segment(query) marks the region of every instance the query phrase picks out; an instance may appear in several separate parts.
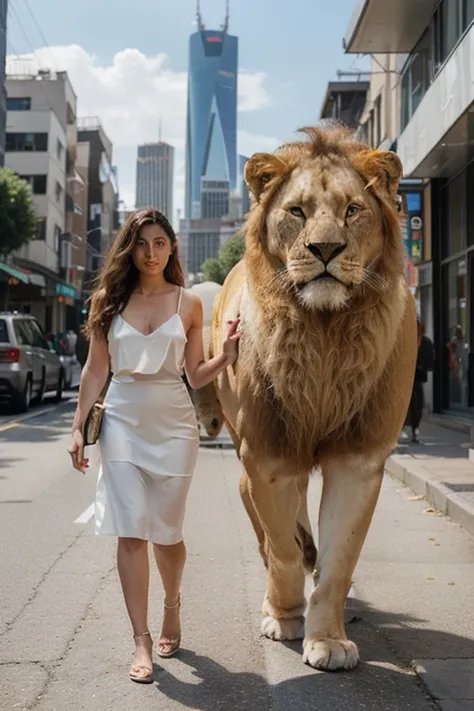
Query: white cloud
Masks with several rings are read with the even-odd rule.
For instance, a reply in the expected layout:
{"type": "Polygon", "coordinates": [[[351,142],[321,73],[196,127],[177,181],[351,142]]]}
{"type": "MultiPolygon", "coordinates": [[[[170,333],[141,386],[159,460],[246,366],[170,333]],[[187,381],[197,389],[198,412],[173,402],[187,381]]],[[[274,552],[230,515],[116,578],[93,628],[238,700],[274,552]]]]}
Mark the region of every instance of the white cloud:
{"type": "MultiPolygon", "coordinates": [[[[133,207],[135,196],[135,161],[137,144],[158,139],[160,120],[163,139],[175,146],[175,209],[184,207],[184,159],[187,74],[172,69],[167,56],[162,53],[149,57],[136,49],[125,49],[117,53],[110,64],[104,65],[78,45],[38,49],[35,54],[7,58],[7,73],[34,73],[39,67],[67,71],[78,98],[78,115],[99,117],[114,146],[114,160],[118,165],[121,196],[129,207],[133,207]]],[[[239,111],[252,112],[270,106],[273,102],[265,86],[266,74],[244,71],[239,74],[239,111]]],[[[269,150],[279,143],[276,139],[239,132],[239,152],[248,155],[257,150],[269,150]]]]}

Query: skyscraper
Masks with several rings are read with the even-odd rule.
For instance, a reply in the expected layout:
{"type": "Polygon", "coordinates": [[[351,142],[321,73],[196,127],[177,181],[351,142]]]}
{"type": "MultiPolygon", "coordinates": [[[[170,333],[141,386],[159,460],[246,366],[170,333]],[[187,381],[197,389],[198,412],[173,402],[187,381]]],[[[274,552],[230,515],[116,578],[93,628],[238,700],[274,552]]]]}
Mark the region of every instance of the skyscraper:
{"type": "Polygon", "coordinates": [[[138,147],[137,164],[136,197],[136,208],[154,207],[164,213],[172,223],[173,219],[173,181],[174,159],[174,147],[160,140],[158,143],[145,144],[138,147]]]}
{"type": "MultiPolygon", "coordinates": [[[[186,167],[186,185],[185,214],[187,219],[199,219],[202,215],[202,191],[216,190],[212,181],[227,182],[229,191],[234,191],[237,186],[237,82],[238,60],[238,38],[229,34],[229,5],[228,0],[224,25],[218,30],[207,30],[203,24],[198,0],[197,9],[197,31],[190,36],[189,46],[186,167]]],[[[206,204],[212,199],[206,196],[206,204]]]]}
{"type": "Polygon", "coordinates": [[[6,47],[7,18],[8,6],[8,0],[0,0],[0,167],[4,166],[5,152],[5,143],[6,115],[7,111],[6,104],[5,73],[6,47]]]}

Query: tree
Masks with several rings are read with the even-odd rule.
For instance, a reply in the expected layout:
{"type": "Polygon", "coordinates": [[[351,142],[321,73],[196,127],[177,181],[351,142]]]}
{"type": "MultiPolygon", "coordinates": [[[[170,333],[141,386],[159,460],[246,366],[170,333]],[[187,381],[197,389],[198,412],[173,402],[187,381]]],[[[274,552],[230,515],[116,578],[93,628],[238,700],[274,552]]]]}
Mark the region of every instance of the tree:
{"type": "Polygon", "coordinates": [[[19,177],[14,171],[8,168],[1,168],[0,173],[0,254],[3,258],[12,252],[17,250],[27,243],[36,235],[36,223],[35,210],[31,190],[27,182],[19,177]]]}
{"type": "Polygon", "coordinates": [[[218,258],[223,271],[224,279],[234,266],[243,258],[245,250],[245,237],[237,235],[229,239],[220,249],[218,258]]]}
{"type": "Polygon", "coordinates": [[[227,241],[219,250],[218,258],[212,258],[205,261],[202,267],[204,277],[206,281],[211,281],[222,284],[230,271],[243,257],[245,250],[245,238],[241,236],[234,236],[227,241]]]}
{"type": "Polygon", "coordinates": [[[219,259],[214,258],[210,258],[204,262],[202,268],[204,276],[204,280],[222,284],[224,280],[223,270],[219,259]]]}

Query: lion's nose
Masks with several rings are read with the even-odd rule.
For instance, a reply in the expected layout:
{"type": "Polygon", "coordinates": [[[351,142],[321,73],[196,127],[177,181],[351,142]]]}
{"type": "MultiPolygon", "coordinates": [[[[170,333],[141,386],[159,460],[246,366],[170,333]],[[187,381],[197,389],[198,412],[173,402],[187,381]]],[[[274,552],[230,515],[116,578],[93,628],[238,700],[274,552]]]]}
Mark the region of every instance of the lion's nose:
{"type": "Polygon", "coordinates": [[[307,245],[308,249],[326,265],[343,252],[346,248],[348,244],[341,242],[319,242],[317,243],[311,243],[307,245]]]}

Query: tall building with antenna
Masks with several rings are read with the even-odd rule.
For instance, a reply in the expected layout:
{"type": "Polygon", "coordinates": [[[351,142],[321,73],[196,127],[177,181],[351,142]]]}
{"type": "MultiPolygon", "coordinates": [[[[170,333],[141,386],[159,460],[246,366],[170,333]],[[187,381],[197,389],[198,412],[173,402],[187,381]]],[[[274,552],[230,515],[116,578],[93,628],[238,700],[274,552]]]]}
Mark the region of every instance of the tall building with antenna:
{"type": "Polygon", "coordinates": [[[224,23],[219,30],[206,29],[203,23],[199,0],[197,0],[197,31],[190,36],[189,47],[186,158],[186,180],[185,215],[187,219],[213,218],[218,219],[228,211],[228,195],[237,189],[237,93],[238,61],[238,37],[229,34],[229,1],[226,2],[226,11],[224,23]]]}
{"type": "Polygon", "coordinates": [[[5,77],[6,43],[7,27],[8,0],[0,0],[0,167],[4,166],[5,152],[5,141],[6,119],[6,100],[5,77]]]}
{"type": "Polygon", "coordinates": [[[174,169],[174,147],[161,140],[161,124],[160,127],[160,140],[155,143],[150,143],[138,146],[136,185],[136,208],[154,207],[162,212],[173,222],[173,191],[174,169]]]}

